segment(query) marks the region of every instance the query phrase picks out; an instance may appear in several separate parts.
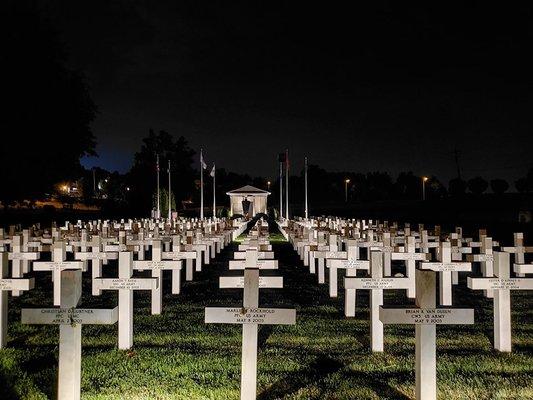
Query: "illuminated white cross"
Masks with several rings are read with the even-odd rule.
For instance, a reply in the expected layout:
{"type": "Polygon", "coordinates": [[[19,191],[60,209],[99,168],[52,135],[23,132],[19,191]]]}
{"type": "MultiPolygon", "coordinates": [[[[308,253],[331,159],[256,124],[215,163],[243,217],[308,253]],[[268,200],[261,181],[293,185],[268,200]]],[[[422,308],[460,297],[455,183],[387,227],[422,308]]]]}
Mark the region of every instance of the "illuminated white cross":
{"type": "Polygon", "coordinates": [[[474,324],[474,309],[437,308],[436,295],[436,272],[429,270],[416,270],[416,304],[418,308],[388,308],[380,307],[379,314],[380,321],[384,324],[415,324],[415,358],[416,400],[436,400],[437,387],[436,376],[436,325],[463,324],[474,324]]]}
{"type": "Polygon", "coordinates": [[[296,323],[296,313],[294,309],[260,308],[258,304],[259,300],[259,270],[257,266],[257,250],[251,250],[247,255],[244,273],[244,284],[243,307],[206,307],[205,312],[205,323],[243,324],[241,378],[241,400],[247,400],[256,399],[258,324],[275,324],[292,325],[296,323]]]}
{"type": "MultiPolygon", "coordinates": [[[[13,235],[11,242],[12,253],[11,251],[8,255],[8,259],[11,260],[12,266],[12,278],[22,278],[24,270],[29,268],[25,267],[30,260],[37,260],[39,257],[39,252],[27,252],[23,251],[23,240],[22,236],[18,235],[13,235]]],[[[12,292],[12,296],[19,296],[23,291],[16,288],[12,292]]]]}
{"type": "Polygon", "coordinates": [[[450,242],[442,242],[438,254],[439,262],[424,262],[420,263],[420,268],[439,272],[439,287],[440,305],[452,305],[452,271],[471,271],[471,263],[467,262],[451,262],[451,246],[450,242]]]}
{"type": "Polygon", "coordinates": [[[502,352],[511,352],[511,315],[510,290],[533,290],[533,278],[510,278],[510,254],[505,252],[494,252],[494,273],[495,277],[481,278],[467,278],[467,285],[470,289],[477,290],[482,289],[486,290],[489,289],[493,290],[494,296],[493,303],[494,315],[494,348],[502,352]]]}
{"type": "Polygon", "coordinates": [[[66,261],[66,251],[65,242],[61,241],[53,243],[52,252],[52,261],[36,261],[33,265],[35,271],[52,271],[53,289],[54,305],[59,306],[61,298],[61,286],[62,282],[61,275],[61,271],[68,269],[83,269],[83,261],[66,261]]]}
{"type": "MultiPolygon", "coordinates": [[[[152,246],[152,260],[133,261],[133,268],[137,270],[151,270],[152,277],[159,278],[159,284],[156,288],[152,288],[151,295],[152,299],[151,312],[155,315],[161,313],[162,307],[163,274],[163,270],[175,270],[179,272],[182,267],[181,261],[162,261],[162,248],[160,240],[154,240],[152,246]]],[[[179,293],[180,287],[180,275],[176,274],[178,279],[172,279],[172,293],[175,294],[179,293]]]]}
{"type": "Polygon", "coordinates": [[[375,352],[383,352],[383,325],[379,318],[379,307],[383,305],[383,290],[398,289],[408,289],[412,284],[413,276],[400,278],[392,277],[383,277],[383,253],[378,251],[372,251],[370,254],[370,270],[371,278],[357,277],[345,277],[344,282],[345,288],[351,289],[370,290],[371,337],[371,349],[375,352]]]}
{"type": "Polygon", "coordinates": [[[118,290],[119,303],[118,328],[119,334],[118,345],[119,349],[129,349],[133,344],[133,290],[155,290],[160,284],[160,278],[153,277],[149,278],[133,278],[133,252],[120,252],[119,257],[118,278],[99,278],[93,279],[93,287],[99,291],[104,290],[118,290]]]}
{"type": "Polygon", "coordinates": [[[114,324],[118,318],[118,307],[111,309],[82,309],[76,308],[81,296],[82,272],[80,268],[79,270],[62,270],[57,280],[61,282],[60,287],[60,308],[22,309],[21,314],[21,323],[26,324],[48,324],[59,325],[59,349],[58,382],[57,396],[58,400],[80,400],[81,366],[81,329],[84,324],[114,324]]]}
{"type": "Polygon", "coordinates": [[[23,291],[32,289],[34,286],[34,278],[8,278],[8,254],[5,252],[1,252],[0,255],[0,348],[6,347],[7,341],[8,306],[8,291],[23,291]]]}

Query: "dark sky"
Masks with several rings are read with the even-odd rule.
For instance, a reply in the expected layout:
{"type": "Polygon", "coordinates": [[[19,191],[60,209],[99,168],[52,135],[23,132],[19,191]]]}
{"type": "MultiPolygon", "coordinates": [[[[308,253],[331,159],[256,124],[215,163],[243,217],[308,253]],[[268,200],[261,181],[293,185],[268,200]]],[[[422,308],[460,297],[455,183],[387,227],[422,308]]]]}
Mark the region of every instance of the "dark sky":
{"type": "Polygon", "coordinates": [[[100,113],[92,126],[98,141],[99,158],[84,161],[87,166],[98,165],[111,170],[127,171],[149,127],[185,136],[196,151],[203,147],[208,161],[237,172],[275,177],[277,153],[289,147],[292,165],[301,168],[304,155],[326,169],[360,171],[385,170],[395,174],[402,170],[435,175],[446,181],[455,175],[453,151],[456,146],[460,153],[460,164],[466,178],[478,175],[512,179],[524,175],[531,163],[532,136],[531,132],[532,10],[500,1],[499,8],[489,8],[485,1],[466,7],[463,2],[368,2],[372,5],[349,7],[326,1],[314,6],[310,2],[202,1],[63,1],[43,2],[44,12],[60,32],[70,51],[72,65],[85,71],[100,113]]]}

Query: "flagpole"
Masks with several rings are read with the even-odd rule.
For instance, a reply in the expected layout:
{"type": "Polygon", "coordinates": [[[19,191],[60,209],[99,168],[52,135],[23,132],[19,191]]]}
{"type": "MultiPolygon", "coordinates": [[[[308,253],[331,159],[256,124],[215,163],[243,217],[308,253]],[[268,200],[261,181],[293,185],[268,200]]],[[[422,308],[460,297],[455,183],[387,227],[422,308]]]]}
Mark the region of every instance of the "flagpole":
{"type": "Polygon", "coordinates": [[[308,182],[307,171],[308,167],[307,162],[307,157],[305,157],[304,175],[305,191],[305,218],[307,221],[308,217],[308,182]]]}
{"type": "Polygon", "coordinates": [[[203,205],[204,207],[203,194],[203,151],[201,148],[200,153],[200,170],[201,174],[200,179],[201,192],[200,207],[200,219],[203,220],[204,218],[204,212],[203,205]]]}
{"type": "Polygon", "coordinates": [[[280,160],[279,180],[280,182],[280,219],[284,218],[283,217],[283,164],[280,160]]]}
{"type": "Polygon", "coordinates": [[[289,170],[289,166],[288,149],[286,149],[286,154],[285,158],[286,166],[286,207],[285,211],[286,219],[287,221],[289,218],[289,170]]]}
{"type": "Polygon", "coordinates": [[[168,214],[169,224],[171,220],[171,193],[172,195],[171,188],[171,163],[169,159],[168,162],[168,214]]]}
{"type": "Polygon", "coordinates": [[[216,183],[215,179],[216,175],[215,163],[213,166],[213,219],[217,218],[216,217],[216,183]]]}
{"type": "Polygon", "coordinates": [[[159,165],[159,156],[157,153],[156,157],[156,161],[157,179],[157,213],[156,218],[160,218],[160,188],[159,165]]]}

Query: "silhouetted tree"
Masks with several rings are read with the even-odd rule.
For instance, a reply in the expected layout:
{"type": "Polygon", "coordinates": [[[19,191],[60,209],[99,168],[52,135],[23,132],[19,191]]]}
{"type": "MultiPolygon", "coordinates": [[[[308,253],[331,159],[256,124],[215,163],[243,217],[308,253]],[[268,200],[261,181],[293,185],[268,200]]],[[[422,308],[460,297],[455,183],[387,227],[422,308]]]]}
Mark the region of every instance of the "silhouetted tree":
{"type": "Polygon", "coordinates": [[[469,180],[467,185],[470,192],[476,195],[479,195],[486,191],[488,187],[488,182],[484,179],[481,177],[477,176],[469,180]]]}
{"type": "Polygon", "coordinates": [[[524,178],[519,178],[519,179],[515,181],[515,187],[518,192],[523,193],[529,192],[529,187],[528,183],[527,178],[523,177],[524,178]]]}
{"type": "Polygon", "coordinates": [[[0,46],[2,50],[2,72],[0,79],[1,92],[4,100],[0,128],[2,135],[2,143],[0,147],[0,158],[2,165],[0,172],[0,199],[8,202],[16,199],[41,197],[58,181],[77,178],[81,172],[80,157],[87,155],[95,155],[95,141],[89,125],[95,117],[96,109],[82,74],[67,67],[67,53],[57,35],[43,19],[20,2],[13,1],[3,5],[0,21],[0,46]]]}
{"type": "Polygon", "coordinates": [[[421,198],[422,193],[422,182],[420,177],[416,176],[410,171],[408,172],[401,172],[398,176],[396,183],[396,188],[397,196],[404,199],[417,200],[421,198]]]}
{"type": "Polygon", "coordinates": [[[500,195],[504,193],[509,189],[509,185],[507,181],[503,179],[494,179],[490,181],[490,185],[493,192],[496,194],[500,195]]]}
{"type": "Polygon", "coordinates": [[[465,181],[461,179],[457,178],[456,178],[449,180],[449,184],[448,191],[451,196],[461,196],[465,194],[466,189],[467,185],[465,181]]]}
{"type": "MultiPolygon", "coordinates": [[[[139,213],[147,213],[152,207],[152,195],[156,190],[156,155],[159,154],[160,162],[160,187],[164,188],[168,185],[167,172],[168,159],[171,161],[171,177],[173,184],[172,190],[178,202],[192,197],[195,186],[196,173],[192,166],[195,152],[189,148],[188,144],[184,137],[175,138],[166,131],[161,131],[157,134],[150,129],[148,137],[144,138],[142,148],[135,154],[133,165],[128,175],[128,181],[132,196],[132,208],[139,213]]],[[[208,173],[204,173],[206,180],[205,184],[208,188],[208,173]]]]}
{"type": "Polygon", "coordinates": [[[431,176],[426,183],[426,195],[428,199],[434,199],[443,198],[445,197],[447,193],[446,189],[438,179],[436,176],[431,176]]]}

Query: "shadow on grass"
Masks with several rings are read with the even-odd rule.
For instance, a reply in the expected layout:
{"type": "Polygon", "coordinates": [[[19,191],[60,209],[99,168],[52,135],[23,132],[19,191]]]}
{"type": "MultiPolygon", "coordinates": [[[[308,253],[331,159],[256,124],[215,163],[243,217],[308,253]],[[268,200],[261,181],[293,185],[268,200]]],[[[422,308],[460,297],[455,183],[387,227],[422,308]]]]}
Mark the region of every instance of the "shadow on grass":
{"type": "Polygon", "coordinates": [[[0,398],[4,400],[18,400],[19,398],[16,392],[13,387],[12,382],[16,382],[15,381],[12,376],[10,376],[0,369],[0,398]]]}
{"type": "Polygon", "coordinates": [[[257,400],[269,400],[278,399],[288,395],[296,393],[298,390],[318,381],[323,379],[329,375],[340,371],[344,366],[343,364],[331,358],[322,356],[318,358],[304,370],[299,370],[287,375],[284,379],[278,381],[257,396],[257,400]]]}

